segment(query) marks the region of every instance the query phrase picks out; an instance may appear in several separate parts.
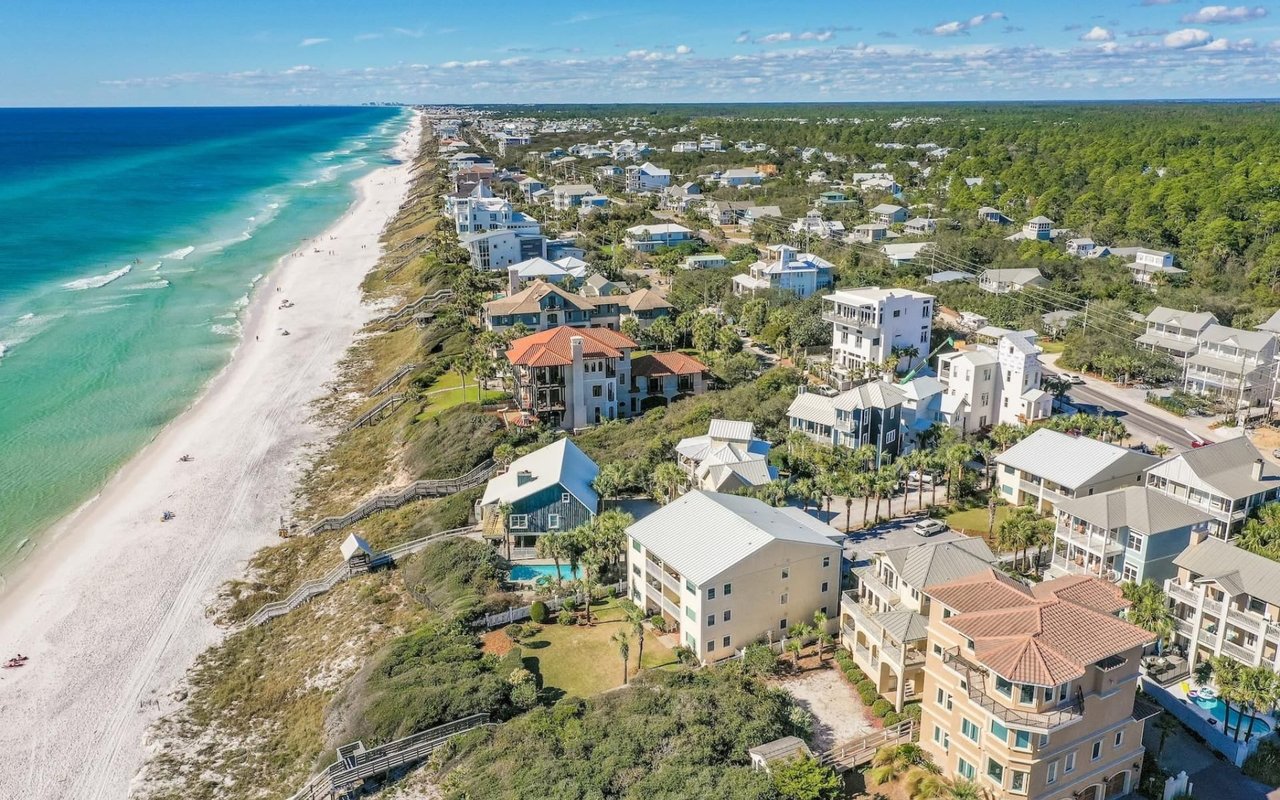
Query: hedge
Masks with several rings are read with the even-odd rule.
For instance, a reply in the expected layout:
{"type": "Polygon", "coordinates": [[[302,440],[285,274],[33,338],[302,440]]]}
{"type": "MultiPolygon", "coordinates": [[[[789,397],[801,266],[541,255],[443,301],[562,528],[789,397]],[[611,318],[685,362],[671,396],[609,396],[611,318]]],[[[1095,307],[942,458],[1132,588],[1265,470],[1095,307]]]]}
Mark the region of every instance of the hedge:
{"type": "Polygon", "coordinates": [[[887,714],[893,710],[893,704],[887,700],[882,698],[874,701],[871,707],[871,712],[875,717],[883,719],[887,714]]]}
{"type": "Polygon", "coordinates": [[[922,704],[919,702],[913,702],[905,705],[902,713],[904,717],[912,719],[919,723],[922,716],[922,704]]]}

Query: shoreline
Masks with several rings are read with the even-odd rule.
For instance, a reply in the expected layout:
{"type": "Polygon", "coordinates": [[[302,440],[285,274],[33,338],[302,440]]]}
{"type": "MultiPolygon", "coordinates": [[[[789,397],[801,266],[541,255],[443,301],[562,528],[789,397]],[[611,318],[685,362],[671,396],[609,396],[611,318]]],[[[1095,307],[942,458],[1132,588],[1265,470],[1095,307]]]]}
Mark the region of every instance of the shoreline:
{"type": "Polygon", "coordinates": [[[276,541],[277,519],[286,516],[310,450],[333,434],[314,418],[311,403],[325,394],[339,363],[374,310],[363,303],[362,278],[378,264],[381,231],[406,198],[423,120],[415,113],[393,152],[399,163],[377,168],[355,181],[358,196],[326,230],[279,260],[256,287],[242,318],[242,336],[227,362],[191,404],[111,477],[95,495],[41,535],[30,556],[14,563],[0,590],[0,654],[21,652],[31,658],[26,668],[0,672],[0,748],[9,755],[9,770],[0,771],[0,795],[36,798],[123,797],[145,757],[145,736],[152,723],[178,705],[168,696],[200,653],[224,636],[204,615],[223,582],[240,575],[253,552],[276,541]],[[164,509],[176,512],[173,521],[161,522],[164,509]],[[178,462],[188,452],[195,461],[178,462]]]}

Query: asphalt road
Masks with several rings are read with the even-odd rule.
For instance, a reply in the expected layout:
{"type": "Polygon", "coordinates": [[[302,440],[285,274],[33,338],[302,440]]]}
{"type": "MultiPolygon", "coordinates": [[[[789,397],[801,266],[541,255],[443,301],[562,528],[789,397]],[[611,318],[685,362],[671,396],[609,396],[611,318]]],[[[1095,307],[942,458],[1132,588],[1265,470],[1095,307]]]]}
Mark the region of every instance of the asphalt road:
{"type": "Polygon", "coordinates": [[[1149,445],[1154,445],[1160,442],[1169,445],[1176,453],[1190,449],[1192,437],[1185,428],[1150,412],[1143,403],[1135,403],[1126,398],[1107,392],[1105,388],[1088,383],[1080,386],[1073,386],[1067,395],[1070,402],[1088,413],[1098,413],[1119,418],[1123,422],[1133,438],[1149,445]]]}

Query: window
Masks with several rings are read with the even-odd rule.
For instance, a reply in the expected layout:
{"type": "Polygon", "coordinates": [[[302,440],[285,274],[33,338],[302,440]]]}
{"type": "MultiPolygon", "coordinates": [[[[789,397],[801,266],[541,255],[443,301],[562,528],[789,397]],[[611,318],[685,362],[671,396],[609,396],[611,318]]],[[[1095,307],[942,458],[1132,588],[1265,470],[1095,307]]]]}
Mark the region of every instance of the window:
{"type": "Polygon", "coordinates": [[[731,646],[731,636],[724,636],[722,640],[722,646],[726,648],[731,646]]]}
{"type": "Polygon", "coordinates": [[[896,439],[896,431],[892,430],[888,430],[885,436],[885,443],[893,443],[896,439]]]}
{"type": "Polygon", "coordinates": [[[712,652],[715,648],[715,642],[712,638],[712,640],[708,640],[706,644],[706,648],[707,652],[712,652]]]}
{"type": "Polygon", "coordinates": [[[957,765],[957,773],[967,780],[973,780],[976,773],[974,766],[970,764],[962,758],[959,758],[957,765]]]}
{"type": "Polygon", "coordinates": [[[788,601],[788,593],[783,593],[780,597],[780,605],[786,605],[788,601]]]}
{"type": "Polygon", "coordinates": [[[638,540],[633,539],[631,543],[633,550],[637,552],[641,552],[641,546],[638,540]]]}
{"type": "Polygon", "coordinates": [[[997,784],[1003,786],[1004,766],[993,759],[989,757],[987,768],[987,775],[997,784]]]}
{"type": "Polygon", "coordinates": [[[1102,749],[1102,740],[1098,740],[1093,743],[1091,750],[1091,760],[1096,760],[1100,758],[1102,749]]]}
{"type": "Polygon", "coordinates": [[[716,622],[716,614],[707,615],[706,625],[709,627],[714,626],[716,622]]]}
{"type": "Polygon", "coordinates": [[[1031,733],[1028,731],[1014,729],[1014,735],[1013,748],[1021,750],[1031,750],[1031,733]]]}
{"type": "Polygon", "coordinates": [[[824,556],[822,560],[822,566],[825,570],[825,568],[829,568],[830,564],[830,556],[824,556]]]}
{"type": "Polygon", "coordinates": [[[1010,780],[1010,791],[1019,794],[1025,794],[1027,791],[1027,783],[1028,773],[1023,771],[1011,771],[1010,780]]]}
{"type": "Polygon", "coordinates": [[[962,718],[962,734],[967,738],[975,742],[979,741],[980,731],[977,725],[966,718],[962,718]]]}
{"type": "MultiPolygon", "coordinates": [[[[996,678],[996,689],[1003,696],[1011,698],[1012,696],[1012,686],[1011,682],[1001,676],[997,675],[996,678]]],[[[970,648],[972,650],[972,640],[969,640],[970,648]]]]}
{"type": "Polygon", "coordinates": [[[690,650],[696,651],[697,649],[696,640],[690,632],[686,632],[686,644],[690,650]]]}
{"type": "Polygon", "coordinates": [[[603,393],[603,386],[598,384],[592,386],[592,396],[596,398],[602,397],[603,393]]]}
{"type": "Polygon", "coordinates": [[[1008,728],[998,721],[992,718],[990,725],[991,734],[998,740],[1003,743],[1007,743],[1009,730],[1008,728]]]}
{"type": "Polygon", "coordinates": [[[732,594],[732,584],[724,584],[723,589],[723,595],[728,596],[732,594]]]}
{"type": "Polygon", "coordinates": [[[714,600],[716,596],[716,590],[713,586],[707,589],[707,600],[714,600]]]}
{"type": "Polygon", "coordinates": [[[547,525],[549,530],[557,530],[560,528],[561,520],[561,515],[557,514],[548,514],[548,520],[547,525]]]}
{"type": "Polygon", "coordinates": [[[1064,774],[1072,772],[1075,768],[1076,754],[1073,752],[1067,754],[1064,760],[1064,765],[1063,772],[1064,774]]]}
{"type": "Polygon", "coordinates": [[[900,309],[894,309],[892,317],[896,318],[900,317],[901,311],[900,309]]]}
{"type": "Polygon", "coordinates": [[[1122,747],[1124,730],[1120,730],[1115,732],[1114,738],[1114,742],[1113,746],[1116,748],[1122,747]]]}
{"type": "Polygon", "coordinates": [[[696,614],[691,606],[685,606],[685,614],[687,618],[693,621],[696,621],[696,614]]]}
{"type": "Polygon", "coordinates": [[[1054,689],[1051,687],[1045,687],[1043,696],[1044,702],[1049,702],[1053,700],[1054,693],[1054,689]]]}
{"type": "Polygon", "coordinates": [[[686,589],[688,592],[696,595],[698,590],[696,586],[690,579],[686,579],[685,583],[686,589]]]}
{"type": "Polygon", "coordinates": [[[932,646],[933,654],[941,658],[943,654],[943,649],[940,644],[934,643],[932,646]]]}
{"type": "Polygon", "coordinates": [[[1049,763],[1047,768],[1046,777],[1046,784],[1052,784],[1056,782],[1057,778],[1057,773],[1058,763],[1056,760],[1049,763]]]}
{"type": "Polygon", "coordinates": [[[1128,533],[1127,548],[1136,552],[1142,552],[1145,537],[1142,534],[1134,532],[1128,533]]]}
{"type": "Polygon", "coordinates": [[[829,588],[829,582],[822,582],[820,592],[824,593],[828,592],[829,588]]]}
{"type": "Polygon", "coordinates": [[[731,610],[725,610],[722,615],[722,621],[727,622],[731,620],[731,610]]]}
{"type": "Polygon", "coordinates": [[[787,618],[782,618],[779,622],[778,628],[782,631],[786,631],[788,629],[787,618]]]}
{"type": "Polygon", "coordinates": [[[524,530],[528,529],[528,514],[513,514],[508,517],[508,528],[511,530],[524,530]]]}
{"type": "Polygon", "coordinates": [[[1065,683],[1059,686],[1059,702],[1065,701],[1068,695],[1069,691],[1069,683],[1065,683]]]}
{"type": "Polygon", "coordinates": [[[1031,685],[1021,685],[1020,687],[1019,704],[1034,704],[1035,701],[1034,694],[1035,687],[1031,685]]]}
{"type": "Polygon", "coordinates": [[[789,578],[789,567],[784,567],[781,571],[781,577],[784,581],[789,578]]]}
{"type": "Polygon", "coordinates": [[[975,651],[974,650],[974,643],[972,639],[966,639],[966,649],[971,652],[975,651]]]}

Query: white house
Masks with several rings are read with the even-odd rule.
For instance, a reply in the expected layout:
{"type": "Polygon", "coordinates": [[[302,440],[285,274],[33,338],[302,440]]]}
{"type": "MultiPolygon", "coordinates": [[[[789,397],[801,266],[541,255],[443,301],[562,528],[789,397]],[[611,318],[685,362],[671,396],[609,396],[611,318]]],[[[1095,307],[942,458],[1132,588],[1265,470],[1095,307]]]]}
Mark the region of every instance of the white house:
{"type": "Polygon", "coordinates": [[[898,288],[863,287],[854,289],[842,289],[824,297],[823,319],[833,325],[831,363],[834,375],[842,382],[862,376],[875,365],[884,363],[896,350],[901,356],[897,365],[898,372],[905,372],[919,366],[929,351],[935,297],[924,293],[898,288]]]}
{"type": "Polygon", "coordinates": [[[596,188],[593,184],[561,184],[551,188],[553,207],[559,210],[578,207],[584,197],[598,195],[596,188]]]}
{"type": "Polygon", "coordinates": [[[733,492],[741,489],[763,486],[777,478],[777,469],[768,465],[768,458],[771,446],[767,441],[756,438],[753,424],[749,422],[719,419],[711,419],[707,435],[684,438],[676,446],[677,462],[685,472],[692,487],[717,492],[733,492]]]}
{"type": "Polygon", "coordinates": [[[650,162],[646,162],[640,165],[631,165],[625,169],[626,189],[627,193],[641,193],[659,191],[669,186],[671,179],[671,174],[669,170],[658,167],[650,162]]]}
{"type": "Polygon", "coordinates": [[[692,232],[689,228],[673,223],[662,223],[660,224],[640,225],[631,227],[626,230],[624,241],[626,247],[639,252],[652,252],[660,248],[673,246],[689,240],[692,236],[692,232]]]}
{"type": "Polygon", "coordinates": [[[752,265],[748,274],[735,275],[731,281],[735,294],[742,295],[770,289],[790,292],[802,298],[811,296],[820,290],[833,286],[833,264],[811,253],[803,253],[788,245],[772,245],[767,249],[775,256],[771,261],[759,260],[752,265]]]}
{"type": "Polygon", "coordinates": [[[718,181],[722,186],[737,187],[759,185],[763,182],[764,176],[759,170],[753,167],[728,169],[718,175],[718,181]]]}
{"type": "Polygon", "coordinates": [[[1037,287],[1049,285],[1047,281],[1036,268],[1011,268],[1009,269],[992,269],[984,270],[979,276],[979,288],[990,293],[999,294],[1021,291],[1029,287],[1037,287]]]}
{"type": "Polygon", "coordinates": [[[964,432],[977,431],[996,424],[1027,424],[1050,417],[1052,410],[1053,396],[1040,388],[1044,372],[1039,356],[1042,351],[1035,343],[1036,334],[1032,331],[1015,332],[999,329],[995,344],[975,344],[939,357],[938,380],[944,385],[946,394],[957,402],[952,421],[964,432]]]}
{"type": "Polygon", "coordinates": [[[754,641],[781,641],[795,623],[811,624],[817,611],[835,619],[839,609],[842,535],[796,508],[774,508],[753,498],[693,490],[630,526],[627,532],[628,596],[647,614],[660,614],[677,633],[679,641],[707,664],[727,658],[754,641]]]}
{"type": "Polygon", "coordinates": [[[929,217],[916,217],[906,221],[903,228],[904,233],[908,235],[919,236],[933,235],[936,231],[938,226],[938,219],[929,217]]]}

